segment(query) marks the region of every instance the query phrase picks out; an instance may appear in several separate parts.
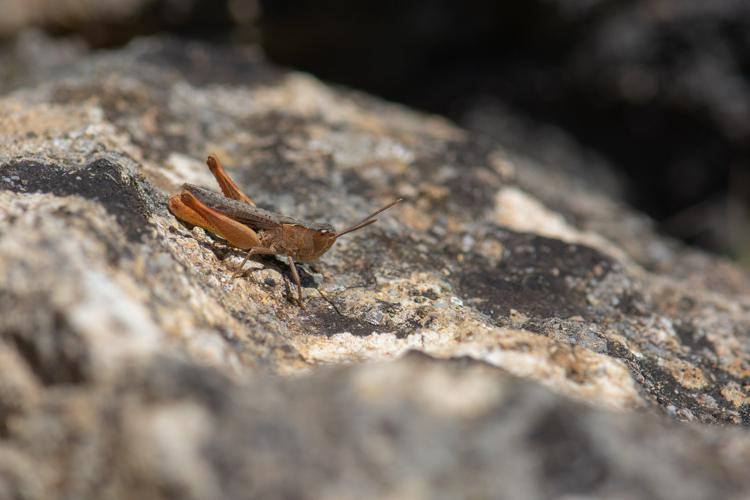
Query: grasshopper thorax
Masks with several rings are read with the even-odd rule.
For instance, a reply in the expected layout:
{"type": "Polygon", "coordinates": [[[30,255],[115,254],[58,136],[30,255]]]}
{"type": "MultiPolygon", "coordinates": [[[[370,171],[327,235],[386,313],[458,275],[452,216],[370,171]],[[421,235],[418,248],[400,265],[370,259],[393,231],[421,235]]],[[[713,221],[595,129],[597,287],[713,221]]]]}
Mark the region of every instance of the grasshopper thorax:
{"type": "Polygon", "coordinates": [[[336,240],[337,234],[333,227],[327,224],[308,224],[304,225],[294,224],[283,224],[279,230],[272,231],[270,238],[273,242],[274,247],[279,248],[282,252],[292,256],[296,260],[304,262],[316,260],[328,250],[336,240]]]}

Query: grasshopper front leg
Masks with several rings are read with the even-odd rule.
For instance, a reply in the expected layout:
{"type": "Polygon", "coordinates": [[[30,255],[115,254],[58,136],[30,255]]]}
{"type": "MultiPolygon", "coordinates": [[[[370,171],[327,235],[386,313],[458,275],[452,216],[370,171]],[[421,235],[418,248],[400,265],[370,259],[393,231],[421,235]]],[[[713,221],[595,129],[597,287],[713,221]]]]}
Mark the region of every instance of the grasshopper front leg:
{"type": "Polygon", "coordinates": [[[297,301],[299,306],[304,309],[302,301],[302,294],[301,289],[302,291],[301,281],[293,258],[290,254],[288,257],[288,261],[295,284],[297,288],[297,301]]]}
{"type": "Polygon", "coordinates": [[[249,250],[246,254],[241,264],[238,269],[238,271],[234,274],[234,278],[240,277],[243,273],[243,269],[247,261],[251,256],[256,255],[274,255],[278,253],[275,249],[271,248],[258,247],[254,247],[249,250]]]}

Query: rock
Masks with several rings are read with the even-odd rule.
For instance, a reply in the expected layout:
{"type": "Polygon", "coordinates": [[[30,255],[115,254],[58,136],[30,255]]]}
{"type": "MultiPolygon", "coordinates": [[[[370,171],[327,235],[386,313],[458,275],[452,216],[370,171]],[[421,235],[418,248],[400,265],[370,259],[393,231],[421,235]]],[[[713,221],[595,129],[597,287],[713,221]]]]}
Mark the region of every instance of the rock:
{"type": "Polygon", "coordinates": [[[0,0],[0,39],[9,40],[16,36],[25,36],[30,29],[38,29],[58,37],[74,34],[93,47],[109,48],[123,45],[138,35],[162,32],[178,33],[183,36],[198,36],[216,40],[255,41],[259,38],[257,25],[261,10],[260,2],[256,0],[124,0],[0,0]]]}
{"type": "Polygon", "coordinates": [[[61,2],[56,2],[49,0],[41,0],[30,2],[19,0],[3,0],[2,7],[3,15],[0,19],[0,36],[7,37],[15,34],[30,26],[43,26],[60,30],[66,27],[70,29],[96,23],[110,23],[132,21],[136,14],[155,0],[106,0],[102,1],[88,0],[68,0],[61,2]]]}
{"type": "Polygon", "coordinates": [[[44,71],[44,77],[9,92],[0,101],[0,360],[10,375],[0,385],[0,475],[6,492],[20,498],[150,498],[341,497],[453,497],[556,498],[565,494],[615,498],[742,498],[749,490],[750,445],[740,429],[714,429],[696,423],[750,424],[750,354],[747,273],[733,265],[661,239],[644,218],[580,185],[567,197],[529,181],[498,144],[480,141],[441,118],[419,114],[353,91],[331,88],[307,75],[273,68],[254,49],[231,49],[153,38],[137,40],[122,50],[81,56],[76,62],[44,71]],[[231,278],[243,255],[201,229],[180,224],[166,209],[166,197],[186,181],[216,189],[202,161],[210,151],[219,155],[237,180],[260,205],[301,219],[327,221],[340,228],[398,196],[407,200],[366,230],[343,237],[318,263],[301,267],[306,310],[289,302],[289,269],[282,260],[258,257],[246,278],[231,278]]]}
{"type": "Polygon", "coordinates": [[[399,2],[327,0],[300,4],[290,10],[284,2],[264,2],[261,23],[264,47],[273,61],[309,71],[324,78],[428,110],[450,115],[471,131],[500,138],[504,151],[518,150],[523,156],[597,181],[597,190],[609,188],[607,160],[619,169],[628,200],[654,216],[662,231],[720,253],[744,256],[750,240],[742,218],[750,206],[748,195],[734,186],[748,182],[737,178],[750,162],[747,147],[750,130],[750,74],[747,69],[750,41],[743,34],[750,30],[750,3],[740,0],[714,2],[631,0],[624,2],[610,1],[530,0],[520,3],[485,0],[425,3],[421,0],[399,2]],[[727,215],[727,205],[738,206],[738,215],[727,215]]]}
{"type": "Polygon", "coordinates": [[[678,426],[652,417],[611,414],[559,397],[535,385],[516,379],[491,366],[465,358],[445,362],[413,354],[393,363],[319,370],[303,378],[255,377],[239,385],[195,364],[166,358],[143,364],[118,383],[97,389],[75,386],[49,397],[45,407],[13,426],[14,438],[4,440],[0,453],[0,468],[6,489],[23,498],[171,498],[320,498],[343,497],[374,498],[450,498],[463,497],[525,499],[570,497],[683,499],[740,498],[749,485],[745,467],[750,453],[750,440],[743,430],[678,426]]]}

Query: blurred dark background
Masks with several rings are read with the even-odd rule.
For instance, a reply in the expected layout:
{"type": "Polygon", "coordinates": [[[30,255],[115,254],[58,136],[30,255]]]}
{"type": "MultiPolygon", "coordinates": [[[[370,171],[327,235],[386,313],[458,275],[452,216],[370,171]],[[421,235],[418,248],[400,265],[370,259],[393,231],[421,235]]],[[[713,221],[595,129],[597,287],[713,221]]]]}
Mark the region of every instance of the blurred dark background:
{"type": "Polygon", "coordinates": [[[625,201],[655,218],[661,230],[687,242],[746,262],[750,260],[750,191],[750,0],[533,0],[521,1],[463,0],[346,1],[342,0],[68,0],[52,1],[0,0],[0,34],[7,42],[32,25],[58,36],[80,35],[94,48],[116,47],[137,36],[164,32],[226,44],[261,43],[271,61],[426,111],[443,114],[476,133],[494,139],[521,156],[563,169],[573,163],[588,167],[585,177],[613,179],[625,201]]]}

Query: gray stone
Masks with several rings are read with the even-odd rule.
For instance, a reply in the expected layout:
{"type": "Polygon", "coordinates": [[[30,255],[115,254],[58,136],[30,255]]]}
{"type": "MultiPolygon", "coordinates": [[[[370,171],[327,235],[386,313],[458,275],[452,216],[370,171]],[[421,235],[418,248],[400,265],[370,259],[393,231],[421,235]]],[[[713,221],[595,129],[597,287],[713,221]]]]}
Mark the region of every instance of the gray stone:
{"type": "MultiPolygon", "coordinates": [[[[304,74],[274,68],[254,49],[228,49],[156,38],[138,40],[122,50],[84,55],[61,67],[45,60],[17,70],[0,103],[0,362],[4,370],[0,391],[0,493],[18,498],[202,498],[293,497],[432,498],[464,496],[503,498],[745,498],[750,490],[750,446],[744,426],[750,422],[750,326],[748,273],[731,264],[660,238],[643,217],[577,184],[567,198],[564,182],[554,198],[540,175],[538,188],[504,153],[502,145],[480,142],[442,118],[420,114],[352,91],[332,88],[304,74]],[[257,258],[245,278],[231,278],[244,255],[206,232],[180,223],[166,209],[166,198],[185,181],[216,189],[203,161],[208,153],[218,153],[237,181],[260,205],[302,219],[345,225],[398,196],[407,200],[367,229],[342,238],[318,263],[301,267],[306,310],[289,302],[289,267],[277,258],[257,258]]],[[[31,36],[3,56],[15,62],[14,52],[50,42],[31,36]]]]}

